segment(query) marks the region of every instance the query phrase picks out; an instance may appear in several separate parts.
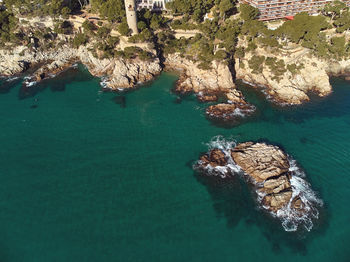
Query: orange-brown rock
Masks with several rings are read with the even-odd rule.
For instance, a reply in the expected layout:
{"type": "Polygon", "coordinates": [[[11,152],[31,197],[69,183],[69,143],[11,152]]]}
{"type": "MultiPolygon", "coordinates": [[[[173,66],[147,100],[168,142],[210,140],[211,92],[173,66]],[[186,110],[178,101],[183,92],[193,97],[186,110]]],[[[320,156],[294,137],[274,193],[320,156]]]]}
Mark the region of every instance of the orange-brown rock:
{"type": "Polygon", "coordinates": [[[197,95],[197,99],[201,102],[214,102],[218,100],[218,95],[214,93],[200,93],[197,95]]]}
{"type": "Polygon", "coordinates": [[[238,145],[233,149],[231,154],[234,161],[250,176],[257,182],[263,182],[269,178],[276,177],[282,174],[287,172],[289,168],[289,162],[287,156],[277,147],[272,145],[268,145],[264,143],[255,143],[249,142],[247,143],[243,143],[238,145]]]}
{"type": "Polygon", "coordinates": [[[297,196],[292,200],[291,204],[292,208],[298,211],[303,211],[305,207],[305,203],[303,202],[299,196],[297,196]]]}
{"type": "Polygon", "coordinates": [[[214,149],[210,151],[209,154],[204,154],[206,155],[201,156],[200,160],[202,161],[202,165],[205,166],[209,164],[210,165],[213,167],[219,166],[223,166],[227,165],[227,159],[223,151],[219,149],[214,149]]]}
{"type": "Polygon", "coordinates": [[[237,145],[231,152],[231,155],[236,164],[238,164],[245,173],[251,178],[254,183],[258,185],[258,190],[265,194],[263,201],[263,205],[271,211],[275,212],[284,207],[290,202],[292,195],[292,190],[290,180],[290,176],[288,172],[290,165],[286,154],[282,150],[275,146],[262,143],[255,143],[250,142],[237,145]]]}
{"type": "Polygon", "coordinates": [[[286,206],[289,202],[292,196],[292,192],[291,190],[289,191],[282,191],[284,192],[270,194],[265,196],[263,200],[263,205],[268,207],[266,208],[270,210],[271,211],[276,212],[286,206]]]}
{"type": "Polygon", "coordinates": [[[206,109],[206,113],[209,117],[213,119],[217,119],[225,121],[229,121],[236,120],[243,117],[253,114],[255,110],[255,107],[247,103],[235,103],[229,104],[221,103],[219,104],[210,106],[206,109]]]}

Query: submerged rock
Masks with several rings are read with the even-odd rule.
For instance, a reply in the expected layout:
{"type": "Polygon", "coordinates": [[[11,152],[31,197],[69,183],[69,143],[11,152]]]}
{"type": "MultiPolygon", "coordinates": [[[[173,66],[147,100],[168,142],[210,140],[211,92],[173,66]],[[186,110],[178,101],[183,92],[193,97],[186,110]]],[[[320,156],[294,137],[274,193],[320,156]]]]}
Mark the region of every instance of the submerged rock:
{"type": "Polygon", "coordinates": [[[206,109],[206,113],[210,118],[220,120],[227,121],[231,121],[251,115],[255,112],[255,106],[252,105],[244,102],[245,103],[237,103],[227,104],[223,103],[215,105],[210,106],[206,109]]]}
{"type": "Polygon", "coordinates": [[[213,93],[203,93],[201,92],[197,94],[197,99],[201,102],[214,102],[218,100],[219,94],[213,93]]]}
{"type": "MultiPolygon", "coordinates": [[[[196,166],[210,175],[215,175],[219,174],[223,177],[228,177],[237,174],[244,174],[243,177],[255,188],[257,195],[257,199],[263,209],[267,210],[282,220],[283,227],[288,231],[295,231],[301,223],[309,231],[312,227],[312,219],[318,217],[317,205],[322,205],[322,201],[319,200],[311,189],[309,184],[302,178],[303,174],[301,170],[295,166],[295,161],[291,161],[288,155],[283,152],[279,147],[263,143],[246,142],[236,145],[231,148],[225,147],[211,149],[207,154],[201,156],[196,166]]],[[[216,141],[216,145],[220,144],[216,141]]]]}

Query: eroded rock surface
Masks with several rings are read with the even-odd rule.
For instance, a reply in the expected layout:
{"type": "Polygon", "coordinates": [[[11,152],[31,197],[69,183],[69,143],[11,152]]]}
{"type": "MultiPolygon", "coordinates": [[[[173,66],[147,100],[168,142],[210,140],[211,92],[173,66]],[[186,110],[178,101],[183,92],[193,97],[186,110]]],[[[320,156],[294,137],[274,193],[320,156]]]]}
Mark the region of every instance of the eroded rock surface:
{"type": "MultiPolygon", "coordinates": [[[[309,49],[291,43],[277,53],[265,48],[259,47],[253,52],[246,53],[243,58],[236,58],[235,63],[236,78],[241,79],[249,83],[254,87],[259,87],[263,88],[268,98],[281,105],[297,105],[310,100],[309,92],[312,92],[321,97],[329,95],[332,91],[332,87],[329,80],[329,76],[349,75],[350,71],[350,59],[338,61],[334,58],[322,59],[315,56],[309,49]],[[296,65],[301,68],[295,72],[291,72],[287,70],[280,76],[276,78],[276,73],[272,71],[269,67],[265,65],[261,68],[261,72],[255,72],[250,68],[249,63],[253,56],[257,55],[272,58],[283,61],[285,65],[296,65]]],[[[241,40],[239,45],[244,46],[248,44],[241,40]]]]}
{"type": "Polygon", "coordinates": [[[227,92],[235,87],[230,69],[226,64],[214,61],[211,65],[212,68],[208,70],[198,68],[198,64],[190,60],[180,56],[180,54],[176,53],[175,54],[171,54],[166,57],[165,64],[167,70],[171,70],[180,72],[180,77],[178,81],[176,86],[175,91],[182,94],[192,92],[197,93],[201,92],[205,93],[216,92],[227,92]]]}
{"type": "Polygon", "coordinates": [[[78,50],[66,45],[56,49],[43,51],[28,48],[21,46],[17,47],[12,50],[0,50],[0,75],[7,76],[15,75],[24,71],[30,66],[41,65],[29,78],[26,83],[30,85],[34,83],[53,76],[61,72],[76,62],[80,62],[86,65],[92,75],[101,77],[105,75],[104,87],[112,89],[120,89],[131,88],[141,83],[151,80],[162,71],[158,57],[148,61],[142,61],[138,59],[127,61],[121,58],[101,59],[95,57],[88,47],[81,46],[78,50]]]}
{"type": "Polygon", "coordinates": [[[322,205],[322,201],[319,200],[311,189],[309,184],[301,177],[302,172],[279,147],[263,143],[246,142],[237,145],[231,148],[225,147],[211,149],[208,153],[202,156],[198,162],[196,167],[207,172],[210,176],[219,174],[223,177],[230,177],[236,174],[242,174],[245,179],[255,188],[257,194],[257,198],[262,207],[281,219],[284,229],[292,231],[296,230],[299,224],[303,224],[306,229],[310,230],[312,226],[312,219],[318,217],[317,205],[322,205]]]}

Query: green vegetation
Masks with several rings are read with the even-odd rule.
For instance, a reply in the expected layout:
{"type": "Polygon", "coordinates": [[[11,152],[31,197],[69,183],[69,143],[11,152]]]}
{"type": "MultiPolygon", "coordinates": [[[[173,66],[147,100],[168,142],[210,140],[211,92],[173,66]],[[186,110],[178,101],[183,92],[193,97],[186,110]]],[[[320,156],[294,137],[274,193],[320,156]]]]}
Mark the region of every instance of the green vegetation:
{"type": "Polygon", "coordinates": [[[17,20],[12,13],[10,13],[4,10],[1,10],[0,13],[0,35],[1,41],[6,42],[4,41],[9,41],[15,37],[15,36],[13,33],[16,26],[17,20]]]}
{"type": "Polygon", "coordinates": [[[118,57],[122,57],[126,59],[134,59],[138,57],[139,58],[142,60],[146,61],[152,59],[153,57],[154,56],[150,53],[138,47],[133,46],[131,47],[127,47],[123,50],[125,51],[117,51],[115,55],[118,57]]]}
{"type": "Polygon", "coordinates": [[[4,0],[4,3],[11,13],[15,8],[21,15],[31,15],[35,16],[36,15],[40,16],[45,15],[50,15],[54,17],[62,15],[66,16],[72,12],[81,9],[89,1],[83,0],[68,0],[70,1],[62,0],[30,0],[32,1],[26,0],[27,1],[21,0],[4,0]]]}
{"type": "Polygon", "coordinates": [[[344,38],[340,37],[329,38],[328,34],[335,34],[327,31],[335,27],[336,32],[341,33],[350,29],[350,13],[349,8],[342,2],[336,1],[326,5],[320,16],[311,16],[306,13],[300,13],[296,15],[293,20],[285,21],[282,26],[275,30],[269,30],[262,21],[255,20],[258,11],[249,5],[240,4],[240,15],[243,21],[244,21],[241,28],[240,35],[247,40],[248,44],[246,51],[250,52],[254,52],[258,45],[265,48],[267,47],[277,50],[287,43],[295,43],[311,50],[317,56],[327,58],[333,57],[339,59],[341,59],[349,56],[349,46],[344,38]]]}
{"type": "Polygon", "coordinates": [[[131,31],[126,21],[124,21],[118,26],[118,30],[121,35],[126,36],[130,35],[131,31]]]}
{"type": "MultiPolygon", "coordinates": [[[[343,2],[335,1],[325,6],[320,16],[310,16],[306,13],[297,14],[293,20],[285,21],[282,26],[275,30],[268,29],[265,23],[256,19],[259,13],[257,9],[247,4],[240,4],[239,14],[234,0],[174,0],[168,3],[168,7],[175,19],[170,19],[160,13],[155,13],[148,10],[141,10],[137,12],[139,34],[131,36],[131,31],[125,19],[124,0],[4,0],[8,9],[0,11],[0,37],[2,45],[10,42],[17,43],[29,43],[33,46],[40,45],[47,48],[55,47],[54,42],[58,34],[67,34],[70,43],[76,47],[90,43],[98,57],[107,58],[116,56],[128,59],[139,58],[145,60],[152,58],[152,54],[136,47],[130,47],[123,51],[116,51],[116,46],[119,42],[119,38],[110,36],[112,29],[116,29],[123,36],[127,36],[129,43],[153,43],[159,53],[165,55],[177,52],[183,57],[198,63],[200,68],[209,69],[215,60],[231,65],[236,57],[241,60],[250,52],[248,65],[254,73],[259,74],[265,65],[275,76],[278,81],[284,73],[297,74],[304,66],[297,64],[285,65],[284,61],[272,57],[283,49],[291,48],[291,43],[307,48],[317,57],[342,59],[350,56],[350,46],[347,38],[342,34],[350,29],[350,10],[343,2]],[[26,31],[19,27],[15,16],[19,13],[23,16],[49,15],[54,18],[55,24],[54,28],[31,29],[29,37],[26,31]],[[86,11],[99,14],[102,19],[95,22],[86,19],[82,25],[83,30],[72,37],[73,27],[68,20],[64,20],[67,15],[83,8],[88,5],[86,11]],[[174,30],[197,30],[195,37],[176,39],[174,30]],[[262,48],[272,55],[266,57],[259,55],[256,51],[262,48]],[[206,14],[210,14],[210,19],[206,19],[206,14]],[[239,38],[242,40],[237,48],[239,38]]],[[[239,64],[244,67],[244,62],[239,64]]]]}
{"type": "Polygon", "coordinates": [[[88,42],[88,38],[85,34],[81,33],[78,33],[73,40],[73,46],[77,48],[82,45],[84,45],[88,42]]]}
{"type": "Polygon", "coordinates": [[[122,22],[123,18],[124,20],[126,15],[125,12],[124,1],[118,0],[92,0],[91,2],[92,10],[93,12],[97,12],[98,13],[104,18],[111,22],[122,22]]]}

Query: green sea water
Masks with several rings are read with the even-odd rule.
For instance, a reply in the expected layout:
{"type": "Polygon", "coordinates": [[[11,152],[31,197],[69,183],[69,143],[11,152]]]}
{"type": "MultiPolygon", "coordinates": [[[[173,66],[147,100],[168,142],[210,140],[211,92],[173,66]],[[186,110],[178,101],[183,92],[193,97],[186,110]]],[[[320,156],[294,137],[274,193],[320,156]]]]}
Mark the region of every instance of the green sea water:
{"type": "Polygon", "coordinates": [[[46,261],[287,261],[350,261],[350,207],[348,203],[350,196],[350,84],[340,79],[333,79],[334,93],[325,99],[316,98],[305,106],[283,109],[272,106],[263,96],[244,85],[239,86],[250,101],[258,107],[257,115],[232,128],[213,124],[205,118],[204,112],[206,105],[198,103],[192,95],[181,99],[170,91],[177,78],[171,74],[162,74],[156,81],[135,91],[123,94],[100,91],[99,79],[91,77],[85,69],[72,70],[29,90],[21,90],[21,80],[15,80],[10,83],[2,81],[0,99],[0,261],[46,261]],[[267,141],[281,146],[298,161],[307,174],[307,179],[324,203],[311,231],[285,232],[279,220],[272,218],[257,208],[252,192],[241,179],[222,180],[203,177],[193,172],[192,165],[207,148],[206,143],[218,135],[241,142],[251,140],[267,141]]]}

